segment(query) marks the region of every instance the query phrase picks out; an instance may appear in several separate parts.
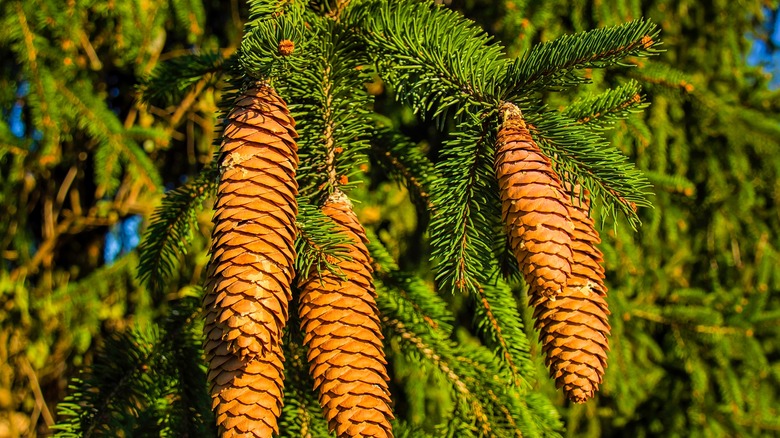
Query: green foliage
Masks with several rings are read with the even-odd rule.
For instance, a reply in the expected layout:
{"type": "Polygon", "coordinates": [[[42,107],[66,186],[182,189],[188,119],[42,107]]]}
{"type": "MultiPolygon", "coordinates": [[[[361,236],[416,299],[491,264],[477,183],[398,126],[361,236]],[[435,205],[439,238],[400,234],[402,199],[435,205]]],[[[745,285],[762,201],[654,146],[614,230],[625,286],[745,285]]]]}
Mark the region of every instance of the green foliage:
{"type": "Polygon", "coordinates": [[[443,288],[470,291],[475,291],[490,271],[493,255],[491,250],[493,236],[497,234],[498,202],[498,192],[493,171],[493,146],[495,142],[493,129],[475,121],[460,126],[450,142],[445,143],[445,154],[437,166],[437,172],[440,176],[433,188],[434,212],[431,223],[431,235],[432,255],[438,262],[437,279],[443,288]]]}
{"type": "Polygon", "coordinates": [[[505,95],[508,100],[518,99],[540,89],[553,89],[558,90],[588,82],[574,74],[575,70],[589,68],[602,68],[614,65],[627,56],[645,56],[654,52],[653,47],[658,45],[657,37],[660,32],[651,21],[637,20],[609,28],[598,29],[571,35],[564,35],[550,42],[537,45],[524,57],[517,58],[507,71],[505,80],[506,88],[505,95]]]}
{"type": "Polygon", "coordinates": [[[56,427],[58,437],[84,437],[109,435],[121,430],[140,435],[173,436],[206,436],[216,433],[210,407],[210,397],[206,389],[205,366],[202,362],[200,311],[200,294],[193,290],[193,295],[173,304],[168,319],[150,331],[137,331],[107,339],[95,361],[80,379],[75,379],[70,388],[70,394],[58,407],[62,419],[56,427]],[[105,388],[99,392],[94,388],[105,388]]]}
{"type": "Polygon", "coordinates": [[[172,59],[158,66],[150,77],[146,78],[139,86],[139,99],[145,103],[164,107],[177,104],[202,81],[206,81],[204,86],[214,85],[220,78],[223,68],[224,58],[218,53],[207,53],[186,55],[172,59]]]}
{"type": "MultiPolygon", "coordinates": [[[[780,369],[777,364],[780,277],[777,205],[780,181],[778,99],[759,70],[745,65],[746,35],[753,30],[767,1],[719,2],[706,9],[694,2],[467,1],[450,8],[416,0],[290,1],[206,2],[198,0],[41,2],[5,1],[0,8],[0,183],[0,405],[0,430],[15,436],[46,435],[55,422],[57,435],[213,436],[215,432],[202,357],[199,297],[208,258],[209,204],[220,173],[212,164],[215,138],[234,99],[248,81],[267,80],[287,100],[297,124],[300,162],[295,273],[302,278],[344,256],[344,238],[316,206],[337,188],[348,193],[368,234],[391,378],[396,436],[760,436],[776,432],[780,369]],[[612,224],[602,235],[613,333],[608,368],[599,396],[584,406],[567,405],[546,375],[523,294],[522,281],[502,233],[493,163],[499,106],[506,100],[519,105],[535,139],[565,181],[584,185],[592,194],[593,214],[612,224]],[[106,228],[136,213],[150,220],[140,249],[111,262],[102,258],[106,228]],[[5,115],[16,104],[23,105],[21,137],[5,115]],[[279,50],[283,39],[294,43],[291,55],[279,50]],[[58,401],[57,419],[48,409],[58,401]]],[[[286,374],[281,436],[329,436],[311,383],[294,302],[285,336],[286,374]]]]}
{"type": "Polygon", "coordinates": [[[161,206],[156,209],[151,222],[145,233],[144,243],[139,247],[140,263],[138,277],[153,293],[159,294],[163,291],[175,268],[180,254],[185,255],[193,237],[192,227],[197,210],[203,207],[204,200],[215,192],[218,173],[213,166],[200,173],[197,179],[183,186],[169,192],[164,196],[161,206]]]}
{"type": "Polygon", "coordinates": [[[488,108],[496,106],[497,84],[506,64],[500,46],[490,43],[490,39],[483,30],[453,11],[414,0],[398,1],[377,1],[363,11],[366,41],[377,65],[378,72],[386,83],[419,113],[435,118],[445,119],[448,115],[488,108]]]}
{"type": "MultiPolygon", "coordinates": [[[[617,108],[632,95],[626,77],[635,80],[645,91],[638,93],[650,106],[645,114],[611,118],[609,139],[641,169],[655,188],[654,208],[637,212],[644,225],[635,236],[620,229],[602,237],[610,290],[609,299],[612,329],[610,363],[600,398],[593,407],[563,411],[571,436],[762,436],[776,433],[778,382],[775,370],[778,330],[769,328],[769,320],[776,318],[777,262],[776,218],[768,213],[776,202],[777,158],[768,151],[778,147],[777,91],[768,90],[762,73],[744,63],[751,44],[746,35],[753,34],[764,7],[777,8],[777,2],[717,3],[703,11],[695,1],[590,3],[586,8],[573,8],[572,2],[556,1],[541,3],[506,1],[499,6],[477,1],[466,13],[484,18],[483,25],[499,28],[498,37],[510,42],[509,51],[527,51],[533,44],[595,27],[619,25],[627,20],[645,16],[663,29],[664,52],[651,60],[631,56],[624,61],[630,68],[609,66],[604,74],[585,69],[578,78],[587,78],[604,93],[604,100],[583,97],[562,112],[565,117],[591,124],[588,104],[593,104],[593,113],[612,114],[594,109],[599,106],[617,108]]],[[[578,91],[563,95],[541,94],[561,102],[578,91]]],[[[602,128],[597,117],[594,128],[602,128]]]]}
{"type": "MultiPolygon", "coordinates": [[[[114,257],[108,249],[107,231],[112,227],[122,230],[131,215],[149,216],[165,186],[189,171],[193,175],[210,158],[215,118],[213,89],[190,87],[179,92],[193,95],[189,102],[176,99],[174,112],[155,107],[159,100],[141,106],[132,90],[142,76],[154,70],[158,61],[187,48],[208,53],[230,52],[228,29],[220,36],[206,33],[205,17],[226,9],[195,0],[152,2],[125,0],[114,2],[7,1],[0,5],[0,182],[0,340],[0,436],[48,436],[57,419],[54,407],[66,394],[67,384],[80,367],[94,363],[96,348],[108,335],[127,336],[130,326],[145,332],[151,321],[167,311],[167,300],[179,296],[178,292],[157,300],[135,279],[139,258],[134,252],[114,257]],[[193,13],[187,29],[176,27],[193,13]]],[[[198,271],[198,238],[181,271],[183,277],[198,271]]],[[[159,411],[150,409],[146,419],[138,418],[137,423],[156,421],[159,411]]],[[[134,244],[119,242],[125,252],[134,244]]],[[[193,363],[191,353],[181,363],[193,363]]],[[[186,397],[177,388],[168,392],[186,397]]],[[[202,379],[193,373],[184,379],[202,379]]]]}

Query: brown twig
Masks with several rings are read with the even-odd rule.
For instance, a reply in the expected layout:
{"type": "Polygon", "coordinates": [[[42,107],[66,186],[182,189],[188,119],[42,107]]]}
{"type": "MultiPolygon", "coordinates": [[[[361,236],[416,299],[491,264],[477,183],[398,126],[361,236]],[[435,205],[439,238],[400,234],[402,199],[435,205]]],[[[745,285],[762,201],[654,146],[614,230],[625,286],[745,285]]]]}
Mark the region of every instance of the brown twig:
{"type": "MultiPolygon", "coordinates": [[[[30,386],[33,392],[36,402],[36,407],[40,410],[47,428],[51,427],[55,424],[54,419],[49,409],[42,392],[35,372],[28,359],[25,355],[21,355],[20,360],[23,371],[27,376],[30,382],[30,386]]],[[[34,423],[30,425],[31,429],[34,427],[34,423]]]]}

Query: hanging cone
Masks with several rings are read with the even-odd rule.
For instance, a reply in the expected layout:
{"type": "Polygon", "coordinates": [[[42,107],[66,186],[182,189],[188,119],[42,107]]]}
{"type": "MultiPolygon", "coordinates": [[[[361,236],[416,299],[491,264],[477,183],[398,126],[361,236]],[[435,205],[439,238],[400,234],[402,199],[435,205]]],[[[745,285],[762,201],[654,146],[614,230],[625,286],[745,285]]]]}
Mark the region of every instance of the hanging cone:
{"type": "Polygon", "coordinates": [[[288,304],[291,298],[290,285],[293,275],[297,183],[294,176],[298,165],[295,124],[283,100],[267,85],[259,83],[251,87],[236,100],[235,107],[228,117],[220,152],[221,175],[215,207],[214,222],[206,295],[204,299],[205,319],[205,351],[210,367],[208,378],[221,437],[244,436],[267,437],[278,431],[277,418],[281,411],[283,382],[283,356],[280,343],[283,329],[288,319],[288,304]]]}
{"type": "MultiPolygon", "coordinates": [[[[552,168],[550,160],[544,155],[532,138],[518,107],[507,102],[502,108],[503,121],[498,135],[495,167],[502,203],[502,215],[509,242],[530,289],[544,296],[553,297],[564,289],[572,271],[571,262],[572,258],[571,235],[574,226],[569,218],[569,198],[563,193],[560,179],[552,168]]],[[[539,297],[532,295],[532,300],[539,297]]]]}
{"type": "MultiPolygon", "coordinates": [[[[602,379],[606,365],[610,327],[608,320],[609,311],[605,299],[607,289],[604,284],[603,255],[596,246],[601,241],[592,219],[588,217],[589,205],[586,192],[581,206],[576,198],[569,209],[571,219],[575,227],[572,240],[573,257],[572,274],[564,291],[553,300],[541,295],[532,303],[535,307],[534,315],[548,366],[558,388],[562,387],[568,398],[575,403],[582,403],[593,397],[602,379]]],[[[575,198],[580,197],[580,189],[577,185],[573,190],[575,198]]]]}
{"type": "Polygon", "coordinates": [[[393,417],[390,407],[390,395],[387,384],[388,378],[374,290],[372,283],[372,271],[364,231],[353,211],[350,201],[343,193],[338,191],[329,197],[321,210],[339,226],[352,242],[348,249],[349,260],[338,260],[337,265],[345,276],[343,280],[333,273],[324,270],[319,276],[315,273],[302,283],[299,310],[302,330],[305,335],[304,343],[308,346],[308,360],[315,387],[320,393],[319,399],[331,431],[335,430],[339,437],[392,437],[390,421],[393,417]]]}

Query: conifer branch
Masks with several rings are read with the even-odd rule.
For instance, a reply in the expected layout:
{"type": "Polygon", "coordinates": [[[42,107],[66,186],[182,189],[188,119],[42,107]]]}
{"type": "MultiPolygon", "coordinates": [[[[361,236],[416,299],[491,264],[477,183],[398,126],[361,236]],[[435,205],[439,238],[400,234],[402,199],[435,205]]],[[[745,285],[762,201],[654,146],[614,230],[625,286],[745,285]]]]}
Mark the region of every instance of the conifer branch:
{"type": "Polygon", "coordinates": [[[382,321],[384,325],[395,333],[404,347],[410,349],[434,365],[441,374],[450,382],[455,393],[466,401],[467,409],[463,409],[461,413],[473,417],[469,420],[476,421],[484,435],[490,435],[492,428],[482,403],[472,392],[466,383],[456,371],[452,369],[446,359],[451,358],[446,355],[447,349],[442,345],[430,345],[417,336],[407,328],[405,324],[397,319],[383,316],[382,321]]]}
{"type": "Polygon", "coordinates": [[[436,174],[434,166],[416,145],[399,133],[389,128],[380,128],[373,137],[371,143],[373,155],[382,168],[394,179],[405,186],[412,196],[413,201],[421,205],[426,213],[430,213],[434,208],[431,198],[431,187],[436,179],[436,174]]]}
{"type": "MultiPolygon", "coordinates": [[[[192,329],[193,324],[200,314],[200,308],[196,304],[198,299],[189,299],[177,304],[171,314],[167,328],[160,333],[143,334],[137,330],[131,333],[117,336],[108,340],[90,368],[80,379],[75,379],[71,387],[72,393],[57,406],[61,421],[52,428],[58,431],[55,436],[62,438],[88,437],[116,432],[120,430],[131,431],[138,426],[134,416],[140,411],[150,408],[164,397],[158,388],[160,383],[171,379],[166,366],[166,356],[177,348],[185,348],[186,342],[182,342],[182,334],[192,329]],[[97,389],[111,388],[107,393],[97,389]]],[[[164,403],[169,406],[172,400],[168,399],[164,403]]],[[[164,428],[165,424],[159,424],[157,428],[164,428]]],[[[198,363],[188,365],[198,367],[198,363]]]]}
{"type": "Polygon", "coordinates": [[[115,190],[117,183],[116,176],[119,172],[119,159],[126,160],[129,165],[128,169],[150,192],[156,192],[162,184],[156,168],[149,158],[138,145],[124,136],[123,129],[114,115],[105,108],[105,103],[94,99],[84,90],[67,86],[63,83],[58,81],[57,90],[76,111],[82,119],[79,124],[100,142],[96,156],[96,178],[99,184],[96,190],[96,196],[100,197],[115,190]]]}
{"type": "Polygon", "coordinates": [[[605,142],[601,136],[579,124],[555,112],[534,113],[529,111],[526,115],[532,135],[546,155],[555,158],[556,169],[564,182],[576,185],[578,179],[582,177],[582,185],[586,187],[594,197],[608,200],[604,204],[603,217],[616,217],[617,211],[622,212],[634,229],[640,222],[634,207],[650,207],[646,191],[650,185],[646,178],[619,150],[605,142]]]}
{"type": "Polygon", "coordinates": [[[348,260],[349,256],[345,248],[348,241],[331,219],[322,213],[318,207],[302,202],[299,206],[299,213],[295,223],[298,231],[295,245],[298,256],[295,261],[295,273],[300,278],[307,278],[311,273],[312,268],[317,270],[318,275],[325,270],[332,272],[338,276],[343,277],[341,270],[336,263],[341,260],[348,260]]]}
{"type": "Polygon", "coordinates": [[[452,11],[414,0],[392,1],[379,1],[370,2],[364,11],[363,31],[370,52],[375,58],[379,73],[385,82],[391,85],[400,98],[411,105],[419,113],[442,121],[452,110],[458,115],[469,109],[485,109],[497,105],[497,83],[506,65],[501,47],[491,42],[489,36],[481,29],[452,11]]]}
{"type": "Polygon", "coordinates": [[[694,93],[697,89],[694,84],[692,79],[689,75],[682,71],[664,64],[647,60],[634,60],[633,64],[637,66],[637,69],[628,70],[628,76],[640,81],[651,86],[657,86],[673,90],[680,91],[686,94],[694,93]]]}
{"type": "Polygon", "coordinates": [[[585,68],[602,68],[617,63],[622,59],[629,56],[646,56],[658,52],[653,48],[659,44],[657,38],[659,31],[655,24],[648,20],[636,20],[631,22],[608,28],[603,28],[572,35],[565,35],[550,42],[537,45],[525,56],[516,60],[507,70],[503,85],[506,86],[501,97],[505,100],[519,100],[533,91],[548,88],[563,88],[585,82],[573,75],[574,70],[585,68]]]}
{"type": "Polygon", "coordinates": [[[142,81],[138,86],[139,99],[142,103],[165,107],[179,103],[190,90],[197,84],[203,82],[206,87],[213,85],[219,80],[224,69],[225,58],[223,54],[218,52],[180,56],[159,64],[150,76],[142,81]]]}
{"type": "Polygon", "coordinates": [[[522,321],[517,310],[517,305],[508,287],[500,283],[495,286],[482,286],[476,283],[472,289],[476,293],[472,296],[476,306],[475,317],[478,327],[487,335],[488,340],[497,344],[496,354],[507,368],[513,379],[515,387],[519,390],[524,391],[536,377],[530,355],[530,345],[523,330],[522,321]]]}
{"type": "Polygon", "coordinates": [[[494,223],[498,216],[497,203],[497,191],[492,165],[494,151],[492,147],[492,130],[487,123],[475,122],[460,124],[457,132],[446,142],[441,162],[436,165],[440,178],[433,187],[434,214],[430,228],[433,251],[432,258],[438,260],[438,270],[436,278],[444,288],[466,290],[471,288],[475,279],[480,280],[491,265],[494,223]]]}
{"type": "Polygon", "coordinates": [[[613,126],[616,121],[626,118],[632,113],[636,113],[648,106],[641,96],[641,86],[635,81],[631,81],[614,89],[610,89],[596,96],[578,100],[567,107],[561,114],[566,117],[575,120],[579,123],[586,125],[593,129],[599,130],[608,129],[613,126]]]}
{"type": "Polygon", "coordinates": [[[298,178],[301,183],[301,192],[315,204],[336,188],[346,190],[351,186],[349,178],[360,172],[360,163],[364,161],[369,139],[375,130],[375,122],[368,114],[373,98],[368,95],[363,84],[369,80],[368,72],[363,67],[367,62],[364,55],[359,52],[359,42],[351,30],[331,20],[321,19],[312,24],[325,41],[312,56],[313,60],[307,68],[301,71],[297,81],[285,82],[285,90],[297,104],[291,108],[301,127],[301,161],[306,164],[301,167],[298,178]]]}
{"type": "Polygon", "coordinates": [[[162,203],[154,212],[151,223],[147,229],[139,249],[140,258],[138,277],[149,290],[156,294],[161,294],[175,268],[179,254],[186,254],[188,245],[193,236],[191,229],[197,210],[203,207],[204,200],[216,190],[217,168],[213,166],[202,170],[195,180],[166,194],[163,198],[162,203]]]}
{"type": "Polygon", "coordinates": [[[44,140],[46,144],[45,151],[50,152],[50,147],[59,147],[60,128],[57,126],[59,117],[54,104],[49,97],[53,79],[46,68],[42,68],[39,61],[41,53],[36,44],[36,36],[29,23],[22,1],[14,2],[15,10],[20,30],[23,47],[19,52],[24,53],[27,66],[32,77],[32,81],[36,90],[35,95],[36,99],[33,106],[33,115],[39,117],[39,125],[44,133],[44,140]]]}
{"type": "Polygon", "coordinates": [[[324,140],[324,146],[326,151],[325,168],[327,175],[327,182],[330,189],[329,192],[337,189],[339,183],[337,180],[335,161],[336,150],[334,142],[334,123],[332,111],[333,97],[331,93],[331,89],[332,85],[330,81],[331,68],[330,65],[326,65],[323,74],[322,90],[325,99],[323,107],[324,131],[322,135],[324,140]]]}
{"type": "Polygon", "coordinates": [[[369,241],[367,245],[372,257],[375,277],[378,289],[385,290],[391,290],[393,294],[398,294],[402,299],[395,302],[405,314],[405,306],[409,305],[414,312],[432,329],[450,336],[453,326],[454,318],[445,301],[428,285],[418,277],[400,271],[397,265],[375,234],[367,231],[369,241]]]}

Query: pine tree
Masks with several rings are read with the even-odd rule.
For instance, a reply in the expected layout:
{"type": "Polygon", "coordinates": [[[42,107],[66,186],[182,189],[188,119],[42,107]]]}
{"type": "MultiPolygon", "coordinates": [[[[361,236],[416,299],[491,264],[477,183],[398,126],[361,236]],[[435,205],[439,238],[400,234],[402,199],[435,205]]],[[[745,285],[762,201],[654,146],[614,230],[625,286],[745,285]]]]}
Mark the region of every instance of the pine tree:
{"type": "MultiPolygon", "coordinates": [[[[638,209],[643,224],[637,234],[620,225],[615,231],[608,230],[600,247],[604,254],[612,333],[608,367],[596,402],[562,411],[571,436],[683,435],[688,436],[763,436],[777,434],[778,379],[776,375],[778,263],[777,218],[770,214],[776,203],[777,158],[773,152],[779,146],[778,91],[769,89],[770,78],[761,70],[745,62],[755,39],[769,40],[765,19],[777,13],[778,2],[717,3],[703,9],[698,2],[589,2],[584,6],[571,1],[527,2],[510,0],[501,2],[474,2],[462,10],[508,43],[508,52],[518,54],[531,50],[541,41],[553,41],[560,36],[645,16],[660,24],[665,52],[651,59],[628,59],[630,70],[616,67],[587,71],[582,78],[601,90],[626,88],[618,99],[628,104],[634,94],[627,80],[635,80],[643,87],[642,98],[651,105],[645,113],[622,120],[614,118],[623,113],[616,101],[585,96],[584,89],[545,95],[553,106],[577,100],[563,112],[600,132],[611,126],[608,137],[642,169],[654,187],[653,209],[638,209]]],[[[600,210],[596,196],[593,209],[600,210]]]]}
{"type": "MultiPolygon", "coordinates": [[[[592,301],[580,295],[605,291],[598,271],[582,271],[600,263],[588,210],[572,208],[573,186],[581,183],[602,201],[636,219],[631,203],[645,204],[642,177],[616,152],[598,154],[605,144],[601,137],[560,112],[546,109],[531,90],[575,86],[572,71],[588,66],[608,65],[626,56],[651,54],[655,39],[654,25],[642,21],[580,35],[577,44],[567,38],[548,47],[551,54],[567,43],[578,50],[569,54],[571,62],[539,68],[543,54],[512,62],[476,25],[447,10],[410,0],[403,2],[356,2],[318,10],[297,2],[252,5],[241,48],[229,62],[238,97],[227,115],[221,147],[211,267],[207,273],[206,355],[211,364],[213,404],[222,435],[294,433],[312,429],[312,418],[322,418],[337,436],[393,436],[392,428],[404,432],[408,423],[394,420],[382,333],[405,344],[405,361],[424,361],[456,383],[448,398],[458,401],[439,428],[482,436],[553,433],[557,425],[545,402],[527,390],[533,379],[529,346],[521,329],[517,305],[504,286],[493,287],[501,258],[494,250],[502,238],[498,205],[502,198],[509,243],[529,284],[553,373],[573,400],[580,402],[592,397],[604,371],[606,307],[593,316],[567,304],[592,301]],[[476,322],[485,343],[496,347],[496,355],[465,347],[453,351],[444,325],[418,326],[415,314],[434,322],[425,310],[433,296],[421,290],[414,300],[391,273],[385,299],[374,292],[372,260],[359,216],[354,216],[348,194],[364,199],[354,180],[365,156],[381,163],[420,199],[431,199],[420,209],[431,216],[433,256],[438,263],[437,288],[465,291],[477,303],[476,322]],[[395,127],[378,123],[368,112],[373,99],[364,88],[374,65],[380,79],[417,112],[451,134],[435,167],[395,127]],[[290,298],[299,305],[285,341],[308,348],[309,376],[322,410],[314,409],[308,388],[286,386],[282,406],[282,351],[278,348],[290,298]],[[272,88],[288,102],[297,124],[301,166],[296,176],[301,191],[296,200],[291,151],[294,135],[280,139],[292,123],[270,126],[285,117],[270,115],[281,107],[275,104],[262,109],[272,88]],[[493,369],[499,363],[497,378],[511,384],[494,386],[472,371],[493,369]],[[277,279],[268,287],[252,279],[254,270],[277,279]],[[582,344],[578,327],[605,338],[582,344]],[[288,269],[294,258],[298,287],[285,296],[293,272],[288,269]],[[270,372],[244,371],[259,360],[270,372]],[[297,204],[302,206],[293,229],[288,225],[297,204]],[[434,36],[431,40],[417,38],[423,28],[434,36]],[[559,294],[563,307],[548,305],[559,294]],[[294,250],[289,243],[294,234],[299,236],[294,250]],[[246,85],[260,79],[265,86],[246,85]],[[591,50],[586,63],[578,59],[591,50]]],[[[141,268],[145,279],[164,279],[170,266],[147,256],[141,268]]],[[[157,244],[165,234],[152,223],[145,247],[170,256],[176,253],[157,244]]],[[[378,272],[398,270],[380,248],[378,272]]],[[[299,369],[300,353],[294,353],[293,369],[299,369]]],[[[288,381],[298,386],[310,380],[295,378],[288,381]]],[[[415,288],[427,289],[418,279],[415,288]]]]}
{"type": "MultiPolygon", "coordinates": [[[[671,435],[751,435],[773,431],[777,389],[772,359],[776,348],[775,218],[763,210],[773,205],[775,106],[764,79],[727,55],[703,60],[705,51],[687,52],[684,34],[697,33],[744,54],[742,38],[752,21],[738,5],[723,6],[724,15],[665,1],[644,10],[641,1],[571,6],[568,2],[472,2],[451,8],[417,0],[249,1],[232,13],[245,19],[242,35],[221,34],[221,5],[195,0],[178,0],[149,6],[137,1],[55,3],[43,1],[3,4],[0,42],[9,42],[13,73],[0,96],[4,106],[29,84],[23,135],[0,122],[0,175],[9,181],[1,205],[12,206],[20,193],[41,224],[18,211],[1,236],[15,256],[0,281],[12,310],[0,326],[13,351],[0,350],[0,356],[19,358],[18,339],[31,339],[41,326],[55,333],[77,328],[89,337],[80,350],[86,366],[57,407],[57,436],[129,435],[172,436],[452,436],[671,435]],[[102,260],[63,265],[63,236],[110,224],[157,202],[139,249],[98,270],[102,260]],[[101,92],[105,71],[141,78],[135,86],[140,102],[109,109],[101,92]],[[666,53],[659,55],[659,31],[650,16],[665,29],[666,53]],[[82,304],[98,315],[121,313],[119,317],[84,318],[82,304]],[[85,177],[76,164],[86,160],[95,172],[85,177]],[[67,323],[41,323],[63,311],[67,323]],[[698,154],[706,157],[706,166],[687,163],[698,154]],[[727,196],[730,185],[740,190],[739,201],[727,196]],[[650,182],[655,185],[654,209],[649,208],[650,182]],[[733,30],[724,40],[717,30],[733,30]]],[[[34,417],[43,405],[32,389],[26,409],[34,417]]],[[[15,390],[33,373],[10,376],[15,390]]],[[[105,231],[98,229],[92,247],[103,246],[105,231]]]]}

